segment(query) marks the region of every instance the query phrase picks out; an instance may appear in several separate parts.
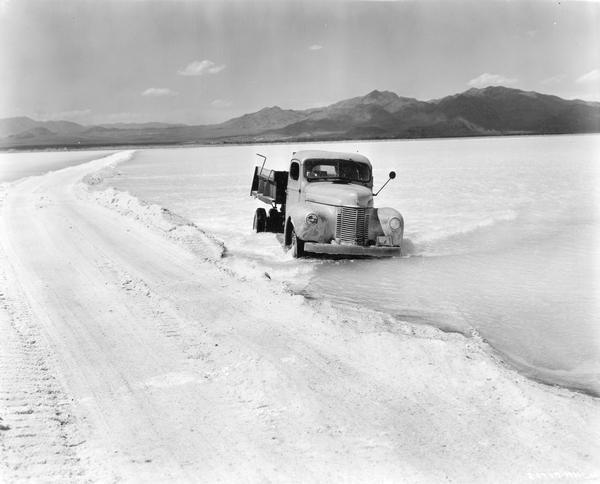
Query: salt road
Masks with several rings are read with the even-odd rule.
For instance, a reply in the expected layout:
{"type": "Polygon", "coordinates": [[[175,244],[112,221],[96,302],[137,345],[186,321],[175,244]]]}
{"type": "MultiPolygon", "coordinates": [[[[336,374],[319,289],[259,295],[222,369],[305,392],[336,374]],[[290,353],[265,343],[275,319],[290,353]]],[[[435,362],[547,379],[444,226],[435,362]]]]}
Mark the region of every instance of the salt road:
{"type": "Polygon", "coordinates": [[[124,151],[98,160],[5,185],[0,195],[0,481],[143,481],[410,482],[528,482],[560,476],[575,480],[600,479],[599,399],[530,381],[504,365],[481,340],[396,321],[379,313],[305,300],[266,278],[239,275],[220,256],[222,249],[210,236],[185,226],[174,225],[158,210],[89,191],[81,181],[86,175],[129,158],[124,151]]]}

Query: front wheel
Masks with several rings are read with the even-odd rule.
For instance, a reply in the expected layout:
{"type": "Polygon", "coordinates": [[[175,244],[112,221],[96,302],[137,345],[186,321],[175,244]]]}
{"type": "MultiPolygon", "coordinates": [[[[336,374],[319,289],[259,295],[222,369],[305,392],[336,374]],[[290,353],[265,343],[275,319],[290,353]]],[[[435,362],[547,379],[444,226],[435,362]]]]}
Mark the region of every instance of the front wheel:
{"type": "Polygon", "coordinates": [[[305,242],[301,239],[297,237],[294,229],[292,229],[291,240],[291,246],[292,254],[294,258],[299,258],[303,257],[305,253],[304,250],[304,246],[305,242]]]}
{"type": "Polygon", "coordinates": [[[267,216],[266,212],[264,208],[257,208],[254,217],[253,226],[253,230],[258,233],[265,232],[267,223],[267,216]]]}

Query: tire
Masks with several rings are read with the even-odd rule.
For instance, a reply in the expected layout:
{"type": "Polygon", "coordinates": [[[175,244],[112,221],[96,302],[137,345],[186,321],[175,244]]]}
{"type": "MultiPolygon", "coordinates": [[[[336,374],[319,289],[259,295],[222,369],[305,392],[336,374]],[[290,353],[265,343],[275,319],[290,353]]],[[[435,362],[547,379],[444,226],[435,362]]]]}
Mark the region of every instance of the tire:
{"type": "Polygon", "coordinates": [[[283,216],[273,207],[269,212],[267,219],[266,231],[276,233],[283,233],[283,216]]]}
{"type": "Polygon", "coordinates": [[[265,232],[267,223],[267,217],[266,212],[264,208],[257,208],[254,217],[253,226],[253,230],[258,233],[265,232]]]}
{"type": "Polygon", "coordinates": [[[291,240],[291,248],[292,254],[294,258],[299,258],[304,257],[305,253],[304,250],[304,246],[305,242],[301,239],[297,237],[294,229],[292,227],[291,240]]]}

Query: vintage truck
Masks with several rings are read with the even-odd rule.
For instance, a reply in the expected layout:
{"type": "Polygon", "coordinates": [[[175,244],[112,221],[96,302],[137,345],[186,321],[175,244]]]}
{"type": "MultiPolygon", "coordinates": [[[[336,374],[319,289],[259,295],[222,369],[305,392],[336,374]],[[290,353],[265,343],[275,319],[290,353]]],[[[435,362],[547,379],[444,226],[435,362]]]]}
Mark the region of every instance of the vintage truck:
{"type": "MultiPolygon", "coordinates": [[[[306,252],[351,257],[380,257],[401,255],[404,224],[402,215],[394,208],[374,208],[373,199],[379,192],[373,193],[372,163],[364,156],[356,153],[345,153],[314,150],[294,152],[288,171],[277,171],[264,168],[266,157],[259,154],[263,159],[262,166],[255,166],[250,195],[271,206],[268,212],[263,207],[255,211],[253,227],[256,232],[271,232],[283,234],[282,240],[285,247],[291,249],[293,257],[303,257],[306,252]]],[[[388,179],[381,189],[396,175],[391,171],[388,179]]]]}

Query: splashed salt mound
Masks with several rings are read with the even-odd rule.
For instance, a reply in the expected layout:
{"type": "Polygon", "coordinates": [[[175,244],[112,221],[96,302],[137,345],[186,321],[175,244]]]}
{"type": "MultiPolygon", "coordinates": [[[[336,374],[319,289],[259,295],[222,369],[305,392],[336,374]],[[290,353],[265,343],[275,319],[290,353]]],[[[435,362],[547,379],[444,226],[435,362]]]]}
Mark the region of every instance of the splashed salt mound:
{"type": "Polygon", "coordinates": [[[103,183],[106,178],[112,177],[118,174],[117,165],[123,162],[128,161],[132,158],[135,152],[131,151],[132,152],[120,152],[103,159],[97,161],[113,159],[111,163],[97,170],[87,174],[80,180],[85,184],[91,187],[94,186],[98,186],[103,183]]]}
{"type": "Polygon", "coordinates": [[[130,160],[135,154],[134,149],[117,153],[90,163],[91,167],[99,165],[98,169],[85,175],[78,186],[80,195],[104,206],[115,210],[125,216],[135,218],[149,227],[161,230],[170,239],[184,246],[205,260],[216,261],[224,256],[226,249],[224,243],[199,228],[195,224],[163,207],[140,200],[129,193],[117,190],[112,187],[103,190],[99,189],[105,178],[115,176],[118,164],[130,160]],[[92,186],[97,190],[91,190],[92,186]]]}
{"type": "Polygon", "coordinates": [[[114,167],[107,168],[86,176],[83,180],[81,193],[86,197],[108,208],[115,210],[123,215],[140,221],[149,227],[160,230],[170,239],[184,246],[205,260],[216,261],[225,255],[226,247],[220,240],[198,228],[195,224],[163,207],[140,200],[127,192],[122,192],[111,187],[101,191],[89,190],[88,186],[100,184],[103,179],[114,167]]]}

